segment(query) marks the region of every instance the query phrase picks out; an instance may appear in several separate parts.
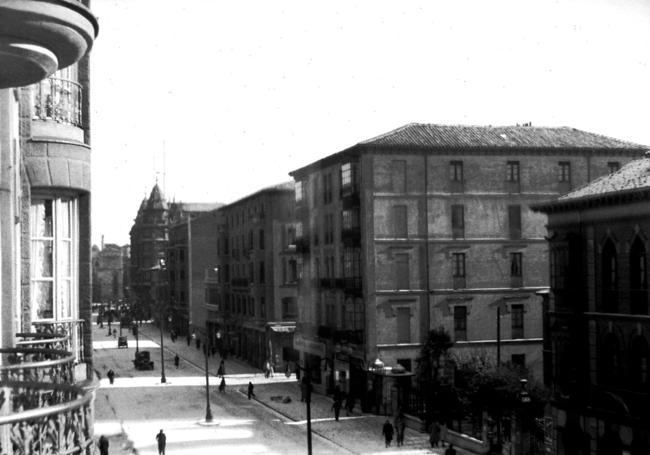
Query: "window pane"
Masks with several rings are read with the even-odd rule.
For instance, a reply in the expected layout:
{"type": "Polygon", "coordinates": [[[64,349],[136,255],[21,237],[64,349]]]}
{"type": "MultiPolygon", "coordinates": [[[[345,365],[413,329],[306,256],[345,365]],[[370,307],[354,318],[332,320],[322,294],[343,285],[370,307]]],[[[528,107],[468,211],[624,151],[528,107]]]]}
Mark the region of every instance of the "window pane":
{"type": "Polygon", "coordinates": [[[64,238],[71,238],[71,227],[70,206],[71,202],[67,201],[62,201],[58,208],[60,212],[58,218],[60,223],[61,235],[64,238]]]}
{"type": "Polygon", "coordinates": [[[53,319],[53,283],[50,281],[32,281],[31,296],[31,301],[32,313],[35,320],[46,319],[53,319]]]}
{"type": "Polygon", "coordinates": [[[51,199],[46,201],[33,201],[31,208],[31,233],[32,237],[53,237],[52,222],[52,203],[51,199]]]}
{"type": "Polygon", "coordinates": [[[34,251],[32,253],[33,275],[35,278],[48,277],[53,277],[53,242],[50,240],[42,240],[40,241],[33,241],[32,243],[34,251]]]}
{"type": "Polygon", "coordinates": [[[58,257],[58,265],[59,269],[58,272],[60,276],[65,277],[71,277],[71,242],[67,241],[59,242],[58,257]]]}
{"type": "Polygon", "coordinates": [[[59,285],[58,298],[58,303],[59,319],[65,319],[70,318],[72,314],[71,307],[71,284],[70,280],[62,280],[59,285]]]}

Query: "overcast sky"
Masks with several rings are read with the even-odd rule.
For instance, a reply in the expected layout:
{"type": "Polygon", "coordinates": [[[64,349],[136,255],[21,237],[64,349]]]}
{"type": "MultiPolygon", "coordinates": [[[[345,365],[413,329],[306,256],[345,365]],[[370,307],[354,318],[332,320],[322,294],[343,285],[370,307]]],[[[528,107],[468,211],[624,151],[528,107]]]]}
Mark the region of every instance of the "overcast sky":
{"type": "Polygon", "coordinates": [[[448,124],[503,125],[530,122],[535,126],[569,126],[650,146],[650,2],[643,0],[552,0],[340,1],[93,0],[93,13],[99,17],[100,32],[91,56],[93,242],[129,244],[129,231],[140,204],[158,179],[168,198],[188,202],[232,202],[262,187],[289,180],[290,171],[366,139],[412,122],[448,124]]]}

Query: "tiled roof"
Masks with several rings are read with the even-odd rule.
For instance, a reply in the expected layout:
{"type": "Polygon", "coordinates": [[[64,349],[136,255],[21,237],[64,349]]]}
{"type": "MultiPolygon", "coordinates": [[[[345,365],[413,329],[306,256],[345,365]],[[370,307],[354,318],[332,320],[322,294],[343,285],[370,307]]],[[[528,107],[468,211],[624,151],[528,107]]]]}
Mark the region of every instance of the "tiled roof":
{"type": "Polygon", "coordinates": [[[211,202],[207,203],[203,202],[182,202],[178,203],[172,203],[178,205],[181,210],[188,212],[205,212],[213,210],[218,208],[224,205],[223,203],[215,202],[211,202]]]}
{"type": "Polygon", "coordinates": [[[226,205],[225,207],[232,206],[253,197],[261,194],[265,192],[274,191],[294,191],[294,181],[288,181],[282,183],[265,187],[236,200],[231,203],[226,205]]]}
{"type": "Polygon", "coordinates": [[[458,148],[488,147],[501,148],[548,148],[571,149],[603,149],[648,150],[646,146],[580,130],[568,127],[499,126],[482,126],[446,125],[411,123],[379,136],[360,142],[359,145],[423,147],[458,148]]]}
{"type": "Polygon", "coordinates": [[[557,201],[567,201],[633,190],[639,190],[645,188],[650,189],[650,158],[643,158],[629,162],[625,165],[617,172],[603,176],[567,194],[560,197],[557,201]]]}

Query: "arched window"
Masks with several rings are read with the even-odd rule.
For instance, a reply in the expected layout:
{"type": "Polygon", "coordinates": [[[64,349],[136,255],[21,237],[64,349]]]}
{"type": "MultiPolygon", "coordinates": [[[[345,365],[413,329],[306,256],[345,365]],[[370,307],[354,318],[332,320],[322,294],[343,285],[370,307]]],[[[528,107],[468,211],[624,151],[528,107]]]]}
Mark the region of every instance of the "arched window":
{"type": "Polygon", "coordinates": [[[630,249],[630,275],[631,297],[631,312],[634,314],[648,314],[647,276],[646,263],[646,251],[644,242],[637,236],[630,249]]]}
{"type": "Polygon", "coordinates": [[[641,387],[649,383],[650,373],[650,349],[646,340],[643,336],[637,335],[632,340],[630,344],[630,380],[634,386],[641,387]]]}
{"type": "Polygon", "coordinates": [[[621,362],[620,355],[620,348],[618,340],[614,334],[610,332],[605,335],[601,342],[598,357],[600,382],[603,384],[615,384],[620,377],[621,362]]]}
{"type": "Polygon", "coordinates": [[[602,307],[605,312],[613,313],[618,311],[618,298],[617,291],[618,277],[617,270],[616,249],[611,239],[608,239],[603,247],[601,255],[601,263],[602,303],[602,307]]]}

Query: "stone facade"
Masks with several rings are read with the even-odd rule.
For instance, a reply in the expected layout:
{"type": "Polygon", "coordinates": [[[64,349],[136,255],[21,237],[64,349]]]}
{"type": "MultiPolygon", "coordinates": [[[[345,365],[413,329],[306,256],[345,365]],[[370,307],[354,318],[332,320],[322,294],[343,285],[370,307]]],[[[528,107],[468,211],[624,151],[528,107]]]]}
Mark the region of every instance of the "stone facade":
{"type": "Polygon", "coordinates": [[[547,358],[545,362],[545,380],[555,395],[551,412],[553,452],[558,454],[603,453],[613,454],[650,452],[647,430],[650,426],[650,304],[648,293],[647,253],[650,224],[648,173],[650,160],[646,158],[631,163],[616,173],[551,203],[535,206],[548,214],[548,234],[550,249],[551,292],[549,296],[545,335],[547,358]]]}
{"type": "Polygon", "coordinates": [[[224,353],[236,355],[261,369],[268,359],[277,368],[286,368],[286,363],[294,359],[292,339],[296,315],[296,289],[299,269],[294,243],[295,227],[292,183],[263,189],[221,208],[214,214],[205,215],[195,221],[201,232],[216,233],[216,237],[210,238],[208,248],[197,248],[193,253],[192,266],[196,267],[195,276],[195,289],[204,289],[204,301],[198,293],[194,295],[193,306],[204,305],[204,319],[193,317],[193,328],[208,339],[211,344],[224,353]],[[216,255],[211,255],[216,244],[216,255]]]}
{"type": "Polygon", "coordinates": [[[93,303],[111,302],[116,303],[124,299],[124,290],[125,286],[123,265],[129,258],[124,256],[129,250],[114,244],[104,244],[101,250],[97,246],[93,246],[92,252],[93,274],[93,303]]]}
{"type": "Polygon", "coordinates": [[[535,294],[548,286],[547,247],[544,238],[545,217],[530,210],[529,204],[553,198],[604,174],[643,153],[640,146],[566,128],[498,127],[454,127],[412,124],[364,142],[290,173],[296,181],[297,209],[308,247],[303,257],[303,278],[299,293],[300,311],[296,338],[301,351],[301,360],[319,383],[331,386],[336,380],[362,398],[366,396],[368,372],[376,358],[383,362],[382,374],[399,364],[414,373],[421,344],[431,329],[444,327],[455,342],[453,350],[455,357],[481,356],[520,364],[542,379],[542,299],[535,294]],[[501,315],[497,325],[497,308],[501,315]]]}

